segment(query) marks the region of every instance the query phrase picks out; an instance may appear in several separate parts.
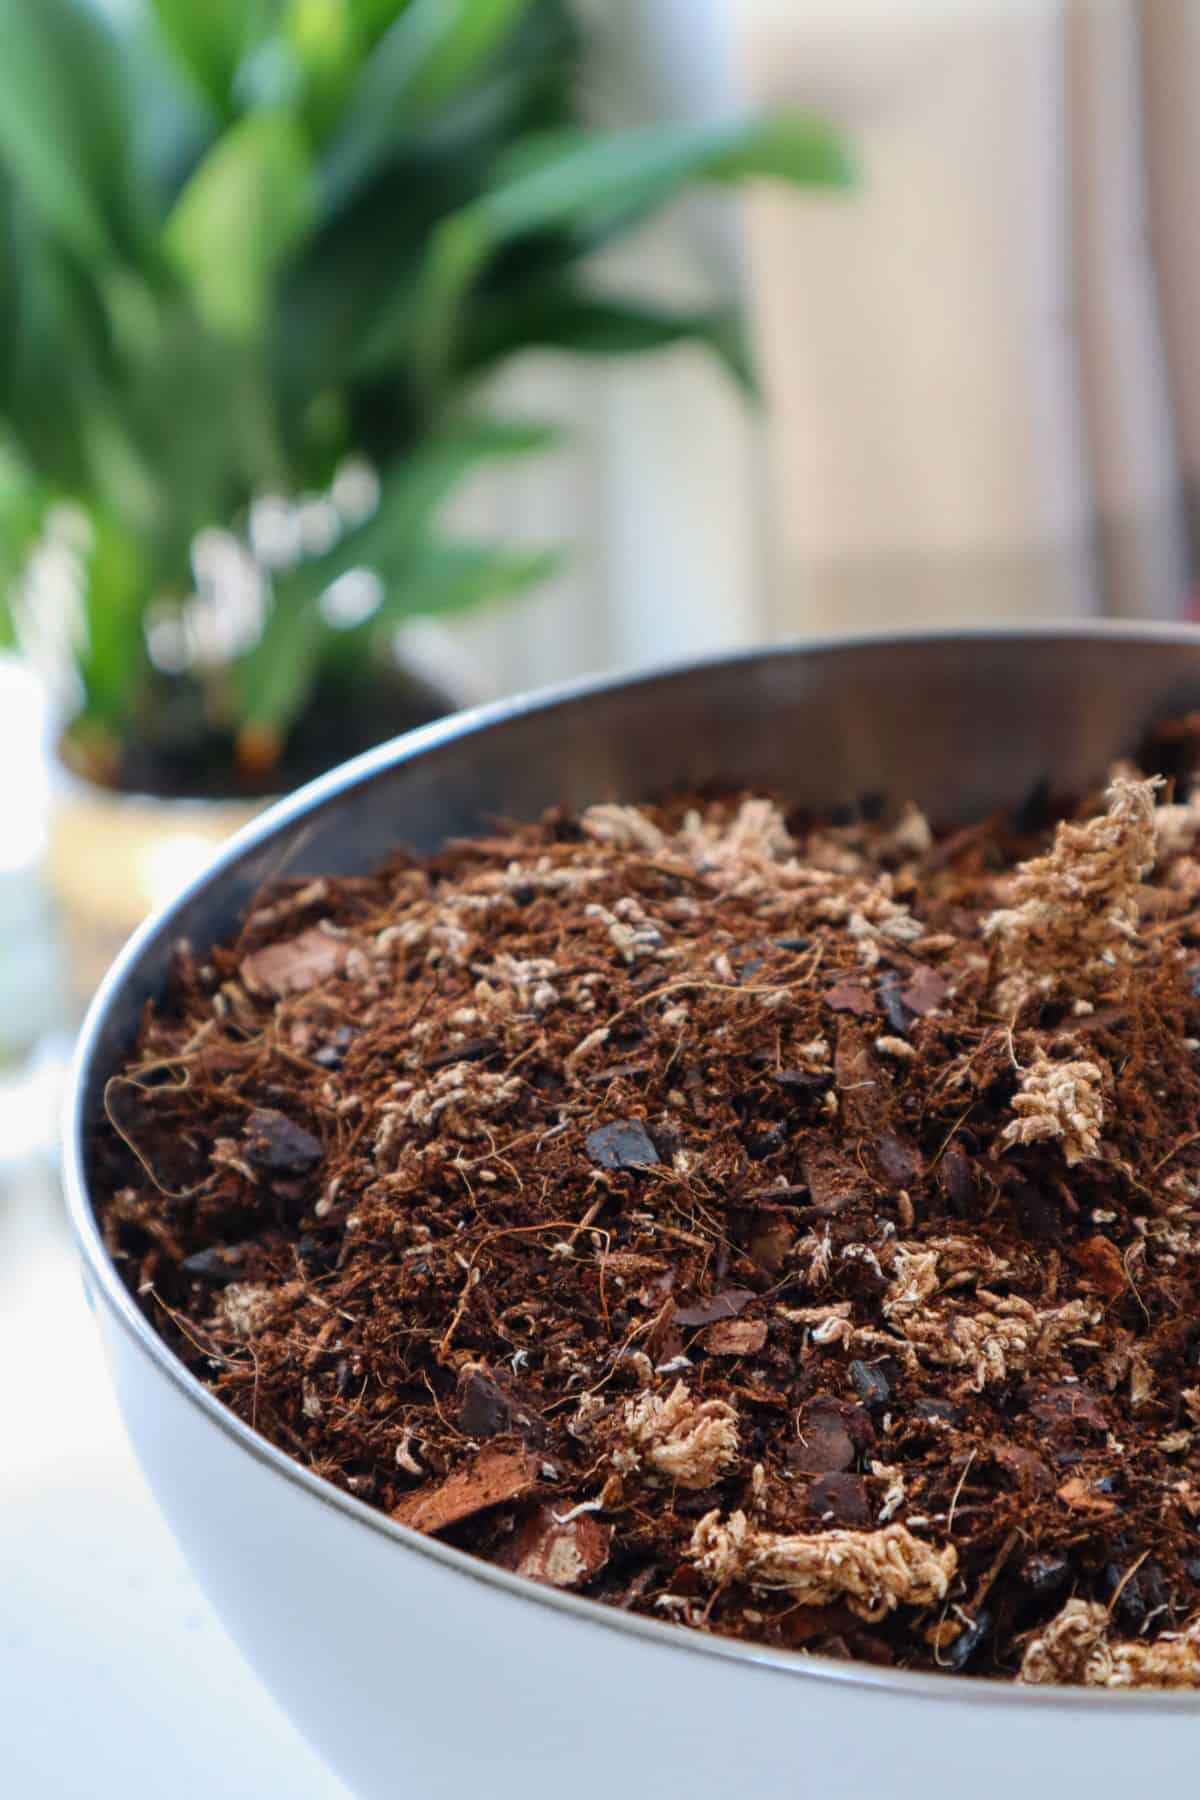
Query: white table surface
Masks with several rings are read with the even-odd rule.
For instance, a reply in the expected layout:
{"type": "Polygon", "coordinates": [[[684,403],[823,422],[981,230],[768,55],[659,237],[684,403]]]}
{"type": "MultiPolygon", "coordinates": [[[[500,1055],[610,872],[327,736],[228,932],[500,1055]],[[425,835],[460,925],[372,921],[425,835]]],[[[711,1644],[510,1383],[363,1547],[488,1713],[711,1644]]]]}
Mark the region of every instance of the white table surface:
{"type": "MultiPolygon", "coordinates": [[[[258,1683],[210,1610],[162,1521],[130,1451],[103,1368],[98,1334],[86,1305],[52,1161],[68,1043],[46,1041],[33,1071],[0,1070],[0,1797],[11,1800],[349,1800],[345,1788],[327,1772],[258,1683]]],[[[62,1019],[50,917],[32,884],[45,834],[46,778],[41,691],[17,662],[0,654],[0,762],[6,770],[4,839],[0,846],[0,1057],[62,1019]]]]}
{"type": "Polygon", "coordinates": [[[159,1515],[128,1447],[101,1361],[99,1339],[84,1300],[53,1172],[43,1157],[9,1158],[0,1169],[0,1792],[13,1800],[158,1800],[348,1800],[346,1789],[326,1771],[258,1683],[203,1598],[159,1515]]]}

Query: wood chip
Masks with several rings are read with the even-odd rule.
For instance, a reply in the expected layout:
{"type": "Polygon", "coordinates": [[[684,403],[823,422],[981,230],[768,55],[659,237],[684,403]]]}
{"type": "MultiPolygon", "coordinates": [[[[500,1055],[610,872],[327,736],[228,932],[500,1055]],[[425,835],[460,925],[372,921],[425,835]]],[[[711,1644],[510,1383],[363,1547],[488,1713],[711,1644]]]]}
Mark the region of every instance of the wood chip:
{"type": "Polygon", "coordinates": [[[839,1022],[834,1062],[836,1085],[844,1124],[847,1131],[859,1135],[882,1127],[886,1122],[890,1109],[891,1088],[889,1079],[860,1028],[847,1018],[839,1022]]]}
{"type": "Polygon", "coordinates": [[[501,1566],[528,1578],[559,1589],[578,1588],[602,1570],[608,1561],[613,1530],[593,1513],[583,1513],[563,1521],[552,1506],[544,1505],[533,1509],[518,1528],[515,1536],[497,1559],[501,1566]]]}
{"type": "Polygon", "coordinates": [[[768,1332],[767,1322],[763,1320],[730,1319],[712,1324],[703,1333],[700,1341],[705,1351],[711,1355],[728,1356],[756,1355],[766,1343],[768,1332]]]}
{"type": "Polygon", "coordinates": [[[833,983],[824,995],[825,1004],[835,1011],[864,1016],[876,1010],[875,996],[860,982],[847,977],[833,983]]]}
{"type": "Polygon", "coordinates": [[[672,1322],[684,1327],[696,1327],[709,1325],[718,1321],[734,1319],[758,1296],[750,1289],[729,1288],[721,1291],[704,1300],[675,1310],[672,1322]]]}
{"type": "Polygon", "coordinates": [[[808,1401],[803,1409],[797,1441],[788,1451],[789,1466],[802,1473],[817,1474],[847,1471],[859,1456],[869,1450],[874,1441],[874,1431],[868,1414],[861,1407],[826,1394],[817,1394],[808,1401]]]}
{"type": "Polygon", "coordinates": [[[998,1441],[989,1446],[989,1455],[1016,1487],[1031,1494],[1048,1494],[1054,1487],[1053,1477],[1046,1463],[1035,1453],[1016,1445],[998,1441]]]}
{"type": "Polygon", "coordinates": [[[1102,1294],[1109,1298],[1118,1298],[1127,1288],[1127,1278],[1121,1254],[1117,1246],[1108,1238],[1098,1234],[1083,1240],[1073,1248],[1071,1254],[1084,1271],[1091,1284],[1102,1294]]]}
{"type": "Polygon", "coordinates": [[[948,983],[937,971],[926,965],[917,964],[911,971],[908,979],[899,990],[901,999],[912,1013],[921,1017],[941,1005],[948,993],[948,983]]]}
{"type": "Polygon", "coordinates": [[[244,957],[240,965],[241,980],[247,991],[256,996],[282,998],[308,991],[343,972],[353,941],[335,934],[318,924],[287,940],[265,946],[244,957]]]}
{"type": "Polygon", "coordinates": [[[407,1496],[391,1511],[391,1517],[401,1524],[431,1535],[486,1509],[522,1497],[533,1491],[543,1478],[541,1460],[524,1450],[494,1450],[483,1450],[470,1465],[451,1474],[438,1487],[421,1489],[407,1496]]]}
{"type": "Polygon", "coordinates": [[[1057,1489],[1058,1498],[1073,1511],[1102,1515],[1110,1514],[1116,1511],[1115,1501],[1096,1492],[1082,1476],[1073,1476],[1057,1489]]]}

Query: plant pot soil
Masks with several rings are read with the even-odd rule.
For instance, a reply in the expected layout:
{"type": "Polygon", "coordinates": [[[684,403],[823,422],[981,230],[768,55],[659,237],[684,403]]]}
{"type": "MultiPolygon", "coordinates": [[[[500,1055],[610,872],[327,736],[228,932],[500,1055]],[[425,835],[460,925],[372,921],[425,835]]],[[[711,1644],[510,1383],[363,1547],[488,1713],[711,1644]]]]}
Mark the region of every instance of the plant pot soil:
{"type": "MultiPolygon", "coordinates": [[[[403,1522],[533,1578],[698,1630],[891,1665],[1039,1682],[1200,1687],[1200,809],[1126,770],[1055,829],[1045,802],[942,835],[922,819],[808,821],[755,796],[684,796],[647,808],[601,806],[395,861],[372,879],[291,880],[260,896],[236,941],[198,955],[180,945],[170,992],[147,1016],[136,1056],[109,1084],[96,1164],[105,1237],[139,1302],[182,1360],[237,1414],[306,1466],[403,1522]]],[[[1197,741],[1187,724],[1147,764],[1185,767],[1197,741]]]]}
{"type": "Polygon", "coordinates": [[[209,732],[184,695],[156,710],[146,734],[125,746],[110,783],[92,779],[71,766],[78,758],[64,738],[51,818],[46,870],[60,910],[71,987],[77,1010],[86,1004],[131,931],[203,868],[218,847],[280,793],[287,792],[360,752],[453,710],[455,699],[405,670],[351,692],[326,677],[287,743],[282,761],[266,769],[239,771],[233,734],[209,732]]]}
{"type": "MultiPolygon", "coordinates": [[[[139,731],[122,743],[103,784],[122,794],[161,799],[262,804],[307,782],[380,743],[443,716],[464,702],[400,664],[374,669],[365,681],[360,670],[323,672],[272,760],[261,762],[244,756],[235,730],[214,728],[204,710],[204,697],[192,684],[163,681],[138,721],[139,731]]],[[[64,761],[91,780],[97,778],[88,756],[87,742],[74,748],[68,735],[63,744],[64,761]]]]}

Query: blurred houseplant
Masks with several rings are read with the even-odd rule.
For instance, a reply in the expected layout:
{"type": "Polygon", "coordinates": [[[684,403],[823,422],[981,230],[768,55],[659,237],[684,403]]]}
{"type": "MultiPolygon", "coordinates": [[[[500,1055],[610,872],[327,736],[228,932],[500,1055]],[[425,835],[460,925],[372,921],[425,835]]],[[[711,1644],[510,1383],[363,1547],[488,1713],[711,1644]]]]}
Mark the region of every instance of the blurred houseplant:
{"type": "MultiPolygon", "coordinates": [[[[478,383],[515,351],[542,344],[583,352],[643,352],[687,338],[707,343],[744,382],[750,369],[737,318],[726,313],[674,313],[590,288],[587,259],[700,179],[728,181],[757,174],[836,184],[847,175],[841,147],[820,124],[787,118],[706,129],[594,130],[580,118],[581,44],[564,0],[143,0],[114,21],[96,0],[0,0],[0,627],[66,680],[62,760],[90,783],[121,793],[238,797],[273,792],[439,709],[441,700],[400,671],[389,649],[398,621],[517,592],[545,577],[556,552],[454,538],[440,518],[445,501],[471,472],[545,447],[551,434],[532,423],[480,416],[478,383]]],[[[100,862],[122,872],[110,818],[100,862]]]]}

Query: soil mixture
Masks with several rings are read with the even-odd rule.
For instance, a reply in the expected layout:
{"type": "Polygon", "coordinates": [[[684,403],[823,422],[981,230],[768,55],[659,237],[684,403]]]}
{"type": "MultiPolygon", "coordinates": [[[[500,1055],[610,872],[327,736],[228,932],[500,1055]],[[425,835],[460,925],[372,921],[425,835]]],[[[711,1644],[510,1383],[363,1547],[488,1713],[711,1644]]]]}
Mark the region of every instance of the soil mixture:
{"type": "Polygon", "coordinates": [[[274,754],[259,762],[247,757],[233,730],[215,728],[200,690],[184,678],[159,678],[139,703],[136,734],[114,745],[104,738],[99,746],[77,727],[65,733],[58,750],[66,767],[105,788],[164,799],[260,800],[288,792],[386,740],[445,715],[454,706],[449,696],[402,666],[373,670],[365,683],[357,669],[350,678],[327,670],[316,680],[307,705],[282,744],[271,744],[274,754]]]}
{"type": "MultiPolygon", "coordinates": [[[[812,822],[756,795],[686,796],[649,808],[603,805],[395,861],[372,878],[288,882],[259,897],[237,941],[196,956],[181,944],[169,996],[147,1014],[135,1059],[110,1082],[94,1157],[106,1240],[133,1292],[174,1351],[239,1416],[299,1462],[399,1521],[536,1580],[697,1630],[884,1664],[1040,1682],[1200,1687],[1200,808],[1127,767],[1056,828],[1044,802],[938,836],[921,815],[812,822]]],[[[1192,720],[1148,766],[1187,765],[1199,740],[1192,720]]]]}

